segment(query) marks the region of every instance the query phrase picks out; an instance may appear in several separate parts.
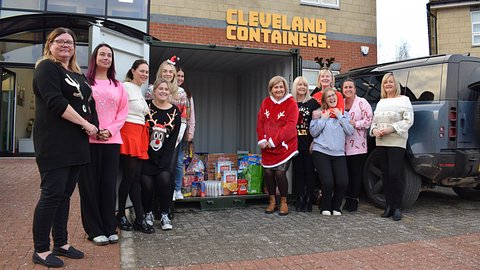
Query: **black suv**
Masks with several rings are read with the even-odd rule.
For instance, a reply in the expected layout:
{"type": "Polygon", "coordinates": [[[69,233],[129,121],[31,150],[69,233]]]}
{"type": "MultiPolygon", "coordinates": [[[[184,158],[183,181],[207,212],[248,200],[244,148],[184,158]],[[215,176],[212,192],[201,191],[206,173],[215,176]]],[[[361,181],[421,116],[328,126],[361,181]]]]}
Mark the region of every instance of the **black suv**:
{"type": "MultiPolygon", "coordinates": [[[[369,101],[373,109],[380,98],[381,81],[384,74],[391,71],[400,82],[402,94],[409,97],[414,109],[414,123],[409,131],[409,135],[404,173],[405,194],[403,200],[403,207],[407,208],[414,204],[421,190],[435,187],[436,185],[450,187],[462,198],[474,200],[480,200],[480,180],[479,176],[480,150],[480,58],[463,55],[438,55],[397,62],[381,64],[356,69],[336,76],[337,86],[346,78],[352,78],[355,82],[358,96],[363,97],[369,101]]],[[[381,173],[379,169],[379,157],[375,148],[375,142],[373,138],[368,138],[369,153],[364,169],[364,188],[367,195],[378,207],[385,207],[385,202],[381,173]]]]}

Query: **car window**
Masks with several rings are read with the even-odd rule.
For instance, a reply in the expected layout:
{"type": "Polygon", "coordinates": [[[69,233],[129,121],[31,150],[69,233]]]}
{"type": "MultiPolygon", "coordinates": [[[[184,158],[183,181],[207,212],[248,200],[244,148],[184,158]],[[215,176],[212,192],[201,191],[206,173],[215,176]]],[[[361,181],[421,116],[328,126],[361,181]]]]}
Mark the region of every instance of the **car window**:
{"type": "Polygon", "coordinates": [[[410,97],[411,101],[430,101],[439,100],[442,87],[442,64],[433,65],[417,67],[409,69],[408,80],[406,86],[406,95],[410,97]]]}

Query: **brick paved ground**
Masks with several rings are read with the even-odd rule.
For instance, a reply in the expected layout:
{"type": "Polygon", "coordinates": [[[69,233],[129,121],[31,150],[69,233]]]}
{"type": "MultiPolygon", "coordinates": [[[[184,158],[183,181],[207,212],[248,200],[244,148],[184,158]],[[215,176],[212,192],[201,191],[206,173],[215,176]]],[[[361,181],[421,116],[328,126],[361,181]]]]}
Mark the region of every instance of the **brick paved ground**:
{"type": "MultiPolygon", "coordinates": [[[[95,246],[85,239],[79,213],[78,192],[73,196],[69,224],[70,239],[73,244],[86,252],[86,258],[82,260],[65,259],[66,269],[265,269],[480,269],[480,202],[462,201],[449,192],[423,193],[413,208],[405,212],[403,221],[397,222],[380,218],[381,211],[366,203],[362,203],[357,214],[345,214],[340,217],[323,217],[316,211],[311,214],[291,212],[287,217],[263,214],[263,206],[254,205],[249,208],[217,211],[200,211],[181,208],[174,218],[174,230],[167,232],[157,231],[153,236],[139,233],[123,233],[120,245],[95,246]]],[[[0,225],[0,269],[43,269],[32,264],[31,257],[33,252],[31,230],[33,210],[39,195],[39,176],[34,160],[22,160],[0,159],[0,213],[3,219],[0,225]]]]}
{"type": "MultiPolygon", "coordinates": [[[[46,269],[46,268],[32,263],[33,246],[32,233],[32,220],[34,209],[40,194],[40,177],[34,159],[0,159],[0,215],[1,219],[0,226],[0,269],[46,269]]],[[[66,269],[120,269],[120,244],[110,245],[101,247],[95,246],[86,239],[86,235],[81,224],[78,190],[72,195],[70,216],[68,227],[70,243],[87,254],[85,259],[80,260],[64,259],[66,269]]]]}

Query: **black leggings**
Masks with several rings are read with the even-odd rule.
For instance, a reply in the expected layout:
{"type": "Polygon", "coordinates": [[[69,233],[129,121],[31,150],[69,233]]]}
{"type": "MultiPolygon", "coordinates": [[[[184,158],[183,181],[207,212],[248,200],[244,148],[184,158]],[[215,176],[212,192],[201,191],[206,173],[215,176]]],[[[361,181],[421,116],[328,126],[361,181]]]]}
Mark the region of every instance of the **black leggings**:
{"type": "Polygon", "coordinates": [[[136,220],[139,221],[144,217],[144,211],[141,196],[141,188],[140,184],[141,176],[142,164],[142,160],[131,156],[121,155],[120,160],[122,171],[122,180],[119,186],[118,191],[118,216],[125,216],[125,209],[127,198],[129,195],[135,211],[136,220]]]}
{"type": "Polygon", "coordinates": [[[155,175],[142,175],[141,183],[142,191],[142,199],[145,212],[149,212],[153,211],[154,205],[154,198],[155,192],[158,196],[159,209],[161,213],[168,213],[172,202],[172,190],[171,175],[169,171],[162,171],[155,175]]]}
{"type": "Polygon", "coordinates": [[[353,198],[358,200],[361,189],[363,181],[363,169],[367,154],[358,154],[356,155],[346,156],[349,178],[348,188],[346,193],[346,197],[353,198]]]}
{"type": "Polygon", "coordinates": [[[274,170],[266,168],[264,168],[264,178],[267,188],[269,195],[275,195],[276,193],[276,187],[277,185],[280,192],[280,196],[282,197],[286,197],[288,192],[288,183],[285,170],[274,170]]]}
{"type": "Polygon", "coordinates": [[[404,189],[402,184],[403,178],[403,169],[404,163],[405,149],[398,147],[384,147],[376,146],[379,152],[380,158],[380,168],[382,172],[382,178],[385,197],[386,202],[387,206],[391,206],[392,209],[400,208],[402,200],[404,193],[404,189]]]}
{"type": "Polygon", "coordinates": [[[302,196],[306,195],[313,199],[313,194],[315,182],[315,175],[312,157],[311,153],[307,150],[305,151],[300,151],[298,155],[293,158],[293,167],[294,177],[293,179],[295,184],[297,196],[302,196]]]}
{"type": "Polygon", "coordinates": [[[348,184],[348,176],[345,156],[331,156],[320,152],[314,151],[312,155],[315,167],[320,177],[322,194],[321,204],[320,208],[323,210],[333,210],[340,211],[340,207],[348,184]]]}

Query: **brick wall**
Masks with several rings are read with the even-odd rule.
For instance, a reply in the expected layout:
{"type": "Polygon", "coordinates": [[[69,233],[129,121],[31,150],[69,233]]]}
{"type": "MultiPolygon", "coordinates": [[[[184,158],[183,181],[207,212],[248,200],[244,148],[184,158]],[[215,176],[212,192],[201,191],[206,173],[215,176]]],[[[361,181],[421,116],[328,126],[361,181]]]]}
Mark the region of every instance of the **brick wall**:
{"type": "Polygon", "coordinates": [[[470,6],[465,7],[447,8],[437,10],[437,21],[438,53],[441,54],[466,53],[470,52],[473,56],[480,56],[480,47],[472,47],[472,32],[471,23],[470,6]]]}
{"type": "MultiPolygon", "coordinates": [[[[275,50],[289,50],[293,46],[266,43],[248,42],[227,40],[225,36],[225,29],[217,28],[197,27],[174,24],[168,24],[150,23],[150,34],[155,37],[163,41],[168,42],[195,44],[215,44],[221,46],[232,46],[239,45],[246,48],[251,48],[275,50]]],[[[365,44],[354,42],[350,42],[334,40],[329,40],[327,35],[327,43],[331,48],[325,49],[306,47],[300,47],[301,55],[304,60],[309,60],[313,61],[316,56],[325,57],[335,57],[337,63],[341,63],[341,72],[345,72],[353,68],[374,64],[378,61],[376,57],[377,53],[375,44],[365,44]],[[361,44],[370,47],[368,56],[363,56],[360,51],[361,44]]]]}

